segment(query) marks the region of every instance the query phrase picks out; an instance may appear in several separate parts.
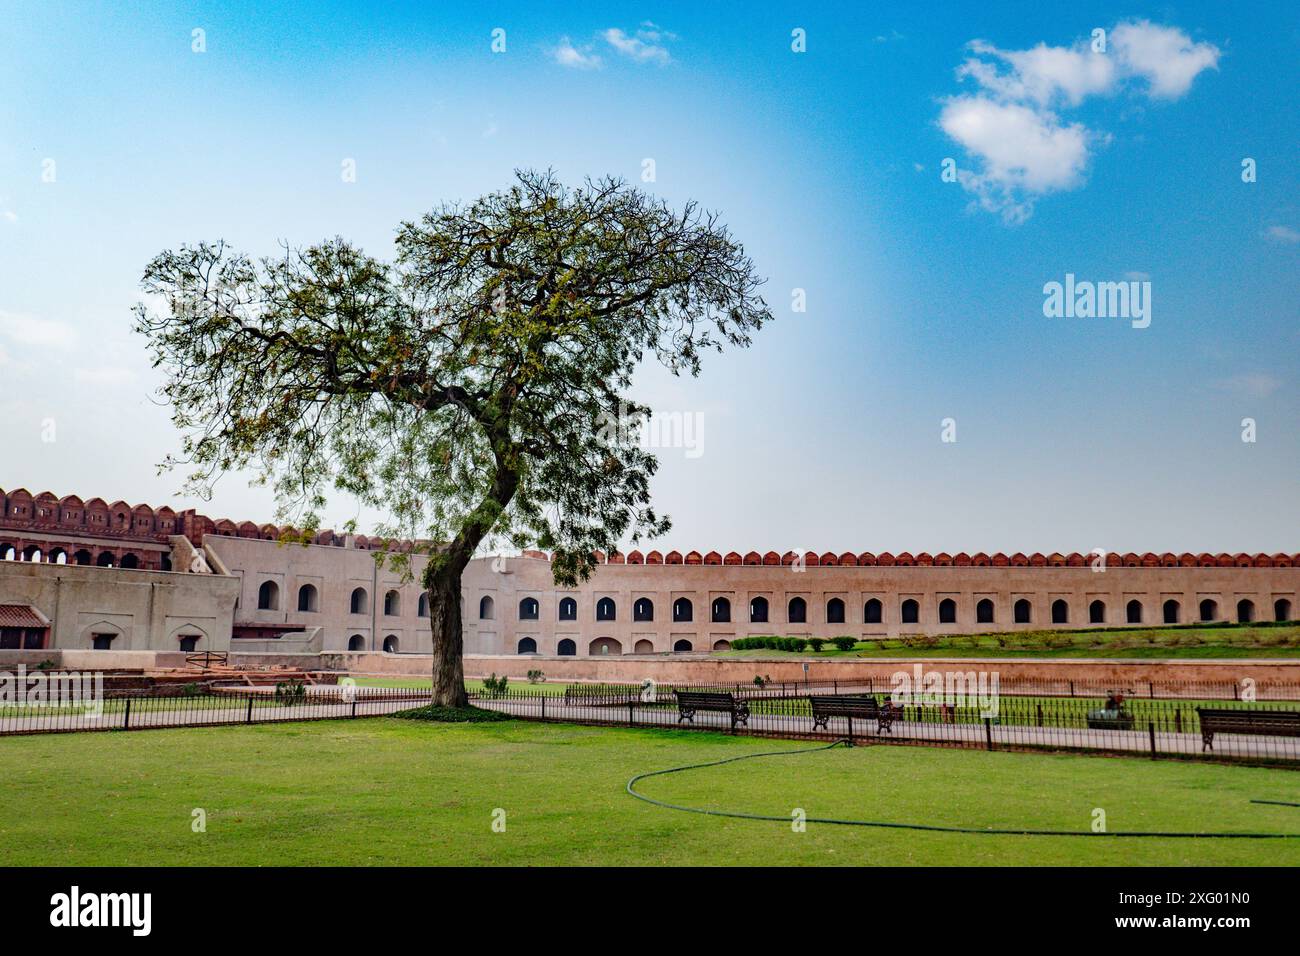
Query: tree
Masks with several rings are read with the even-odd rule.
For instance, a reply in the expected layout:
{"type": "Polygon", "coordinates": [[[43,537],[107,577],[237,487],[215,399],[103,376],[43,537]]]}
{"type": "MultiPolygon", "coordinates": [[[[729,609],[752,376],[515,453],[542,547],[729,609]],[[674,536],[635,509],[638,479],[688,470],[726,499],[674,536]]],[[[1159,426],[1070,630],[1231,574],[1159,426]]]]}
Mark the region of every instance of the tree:
{"type": "MultiPolygon", "coordinates": [[[[181,462],[194,466],[188,486],[203,491],[220,472],[250,467],[275,487],[282,514],[297,516],[305,534],[315,530],[330,487],[347,493],[393,516],[380,534],[420,539],[433,636],[433,700],[439,705],[464,706],[460,576],[481,545],[499,540],[552,551],[555,582],[571,587],[592,572],[593,552],[613,550],[623,538],[662,535],[670,521],[654,513],[648,488],[658,462],[638,441],[647,408],[626,397],[636,365],[651,354],[675,373],[699,374],[702,353],[750,343],[750,333],[771,318],[752,262],[716,217],[690,202],[679,212],[616,179],[601,179],[569,190],[551,173],[519,172],[510,187],[463,205],[447,204],[398,229],[394,263],[373,259],[340,238],[256,262],[218,242],[164,251],[147,266],[141,286],[163,302],[136,306],[136,330],[147,337],[154,365],[166,373],[162,393],[183,436],[181,462]]],[[[411,569],[409,553],[389,557],[411,569]]]]}

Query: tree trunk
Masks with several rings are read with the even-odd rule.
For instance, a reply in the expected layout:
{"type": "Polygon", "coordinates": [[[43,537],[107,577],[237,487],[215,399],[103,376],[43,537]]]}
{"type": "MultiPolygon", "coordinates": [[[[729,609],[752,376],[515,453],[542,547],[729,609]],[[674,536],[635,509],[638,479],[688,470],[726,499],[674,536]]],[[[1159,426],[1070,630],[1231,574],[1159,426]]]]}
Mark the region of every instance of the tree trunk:
{"type": "Polygon", "coordinates": [[[468,706],[468,698],[464,687],[461,578],[466,561],[449,561],[430,575],[427,583],[433,647],[432,688],[432,705],[461,708],[468,706]]]}

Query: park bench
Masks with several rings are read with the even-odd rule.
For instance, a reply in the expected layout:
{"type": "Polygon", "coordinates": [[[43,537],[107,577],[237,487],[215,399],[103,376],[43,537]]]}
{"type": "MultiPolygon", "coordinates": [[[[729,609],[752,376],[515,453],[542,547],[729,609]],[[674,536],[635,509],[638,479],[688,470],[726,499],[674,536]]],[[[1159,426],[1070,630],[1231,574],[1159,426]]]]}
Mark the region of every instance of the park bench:
{"type": "Polygon", "coordinates": [[[679,723],[683,720],[693,723],[694,714],[699,711],[726,713],[730,715],[732,730],[738,723],[746,726],[750,715],[748,705],[745,701],[736,699],[731,692],[702,692],[677,690],[675,694],[679,711],[679,723]]]}
{"type": "Polygon", "coordinates": [[[878,704],[874,696],[817,696],[809,696],[814,722],[814,729],[827,727],[828,720],[832,717],[858,718],[865,720],[874,720],[878,722],[878,733],[891,732],[894,715],[892,705],[888,702],[883,705],[878,704]]]}
{"type": "Polygon", "coordinates": [[[1225,709],[1209,709],[1197,708],[1203,742],[1203,750],[1213,749],[1213,738],[1216,733],[1225,733],[1272,736],[1300,736],[1300,711],[1225,709]]]}

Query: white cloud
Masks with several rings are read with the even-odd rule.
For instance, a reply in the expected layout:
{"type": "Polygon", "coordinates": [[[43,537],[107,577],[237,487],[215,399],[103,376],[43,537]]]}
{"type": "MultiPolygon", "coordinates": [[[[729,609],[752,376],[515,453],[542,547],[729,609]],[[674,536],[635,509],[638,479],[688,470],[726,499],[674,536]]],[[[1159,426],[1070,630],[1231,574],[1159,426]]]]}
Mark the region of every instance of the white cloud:
{"type": "Polygon", "coordinates": [[[12,340],[15,344],[36,347],[63,349],[70,348],[76,344],[77,337],[74,329],[64,323],[54,320],[42,319],[29,314],[7,312],[0,309],[0,334],[12,340]]]}
{"type": "Polygon", "coordinates": [[[17,214],[9,209],[4,209],[3,216],[7,222],[17,222],[19,218],[17,214]]]}
{"type": "Polygon", "coordinates": [[[1086,96],[1107,92],[1113,87],[1116,77],[1115,60],[1104,54],[1094,53],[1087,44],[1080,43],[1071,48],[1051,47],[1041,43],[1026,51],[1004,51],[981,41],[974,41],[969,45],[974,53],[1007,64],[1009,71],[999,71],[997,64],[986,59],[970,58],[958,69],[958,78],[972,78],[983,88],[1003,99],[1019,101],[1031,100],[1040,105],[1047,105],[1062,99],[1070,105],[1078,105],[1086,96]]]}
{"type": "Polygon", "coordinates": [[[660,30],[655,24],[647,21],[633,35],[629,35],[619,28],[607,28],[602,35],[604,40],[620,54],[639,63],[652,63],[663,66],[671,62],[671,55],[662,41],[675,39],[674,35],[660,30]]]}
{"type": "Polygon", "coordinates": [[[1031,215],[1036,198],[1050,193],[1077,188],[1085,181],[1091,144],[1107,142],[1108,136],[1061,118],[1060,111],[1081,105],[1088,97],[1115,94],[1130,80],[1142,80],[1142,90],[1150,98],[1175,99],[1185,94],[1200,71],[1216,68],[1220,51],[1210,43],[1195,43],[1178,28],[1154,25],[1147,21],[1127,21],[1110,30],[1108,51],[1094,50],[1091,41],[1081,40],[1066,48],[1040,43],[1027,50],[1003,50],[979,39],[968,44],[972,54],[956,70],[957,79],[974,81],[979,92],[945,98],[938,125],[973,159],[973,168],[959,170],[958,180],[982,208],[1000,214],[1009,223],[1022,222],[1031,215]]]}
{"type": "Polygon", "coordinates": [[[600,68],[602,62],[600,56],[593,53],[589,46],[580,51],[571,42],[567,36],[562,37],[558,45],[551,52],[552,58],[559,64],[569,68],[587,70],[600,68]]]}
{"type": "Polygon", "coordinates": [[[1262,372],[1253,372],[1219,380],[1214,383],[1217,388],[1245,398],[1263,399],[1268,397],[1282,387],[1282,381],[1270,374],[1262,372]]]}
{"type": "Polygon", "coordinates": [[[1288,244],[1293,244],[1300,243],[1300,231],[1288,226],[1279,225],[1275,225],[1270,227],[1266,230],[1265,235],[1272,240],[1288,244]]]}
{"type": "Polygon", "coordinates": [[[940,127],[971,154],[981,157],[982,171],[959,170],[958,177],[964,187],[975,195],[982,209],[1001,213],[1008,222],[1023,222],[1032,212],[1032,195],[1072,188],[1081,180],[1088,158],[1089,133],[1081,124],[1062,125],[1054,114],[1015,103],[1001,103],[984,96],[962,96],[947,100],[940,117],[940,127]]]}
{"type": "Polygon", "coordinates": [[[75,383],[104,387],[113,387],[128,384],[134,381],[136,376],[132,369],[116,366],[103,366],[95,368],[75,368],[73,375],[75,383]]]}
{"type": "Polygon", "coordinates": [[[1206,69],[1217,69],[1220,50],[1211,43],[1195,43],[1178,28],[1156,25],[1143,20],[1117,24],[1110,33],[1110,43],[1123,70],[1129,75],[1145,78],[1148,82],[1150,95],[1157,98],[1176,99],[1185,94],[1198,74],[1206,69]]]}

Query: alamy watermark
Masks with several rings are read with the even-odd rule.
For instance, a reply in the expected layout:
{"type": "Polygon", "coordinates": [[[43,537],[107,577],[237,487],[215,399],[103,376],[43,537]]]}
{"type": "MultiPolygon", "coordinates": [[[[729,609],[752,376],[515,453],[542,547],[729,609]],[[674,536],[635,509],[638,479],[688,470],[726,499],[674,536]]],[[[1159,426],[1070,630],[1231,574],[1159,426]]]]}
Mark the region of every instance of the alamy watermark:
{"type": "Polygon", "coordinates": [[[899,671],[891,675],[893,704],[900,706],[911,704],[926,706],[976,709],[981,718],[997,718],[999,711],[999,672],[960,672],[926,671],[920,663],[914,665],[912,671],[899,671]]]}
{"type": "Polygon", "coordinates": [[[1050,318],[1114,318],[1129,319],[1133,328],[1142,329],[1149,327],[1152,317],[1152,302],[1151,281],[1143,279],[1096,282],[1076,279],[1074,273],[1067,273],[1064,282],[1050,281],[1043,286],[1044,303],[1042,307],[1043,315],[1050,318]]]}
{"type": "Polygon", "coordinates": [[[103,715],[103,672],[28,672],[26,666],[20,664],[16,672],[0,672],[0,708],[62,709],[82,712],[86,717],[97,718],[103,715]]]}
{"type": "Polygon", "coordinates": [[[602,441],[620,445],[635,444],[644,450],[661,449],[683,449],[687,459],[700,458],[703,453],[704,416],[702,412],[694,411],[655,412],[645,415],[631,413],[625,403],[620,403],[618,414],[602,413],[599,420],[598,435],[602,441]]]}

